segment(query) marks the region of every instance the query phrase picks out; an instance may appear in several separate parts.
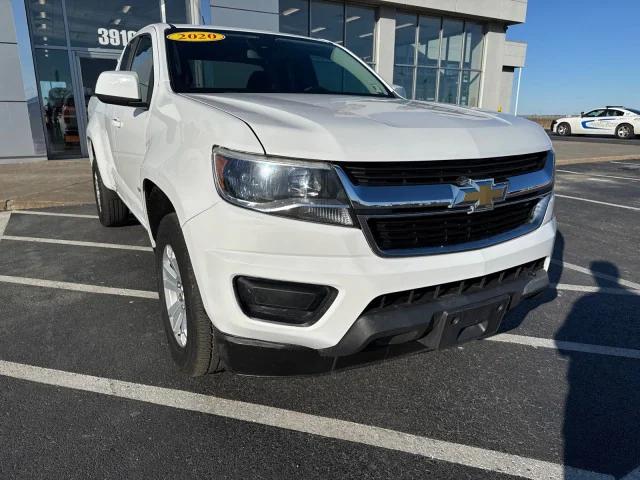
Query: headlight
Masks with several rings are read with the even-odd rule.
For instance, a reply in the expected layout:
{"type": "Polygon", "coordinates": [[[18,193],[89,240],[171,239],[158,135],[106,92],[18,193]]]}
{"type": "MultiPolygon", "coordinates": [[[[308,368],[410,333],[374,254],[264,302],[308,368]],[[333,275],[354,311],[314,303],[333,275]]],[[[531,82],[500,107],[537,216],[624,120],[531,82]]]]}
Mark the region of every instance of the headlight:
{"type": "Polygon", "coordinates": [[[323,163],[283,159],[243,153],[216,147],[213,153],[213,159],[216,188],[221,196],[227,201],[235,205],[265,213],[301,220],[349,226],[354,226],[348,199],[336,174],[330,165],[323,163]]]}

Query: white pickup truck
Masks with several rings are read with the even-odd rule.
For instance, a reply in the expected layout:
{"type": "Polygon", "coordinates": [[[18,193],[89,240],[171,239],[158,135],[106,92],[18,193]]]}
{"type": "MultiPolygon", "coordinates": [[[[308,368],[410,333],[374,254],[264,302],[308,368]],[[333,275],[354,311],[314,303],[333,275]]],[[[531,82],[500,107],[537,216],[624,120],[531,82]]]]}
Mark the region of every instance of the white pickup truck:
{"type": "Polygon", "coordinates": [[[115,71],[102,73],[89,106],[88,140],[100,221],[106,226],[122,225],[132,213],[146,229],[155,250],[162,315],[171,354],[182,372],[195,376],[226,369],[249,374],[303,374],[323,372],[421,350],[437,350],[496,333],[508,309],[545,289],[556,228],[553,203],[554,156],[548,135],[537,125],[516,117],[477,110],[404,99],[353,54],[331,42],[263,32],[156,24],[143,28],[127,46],[115,71]]]}

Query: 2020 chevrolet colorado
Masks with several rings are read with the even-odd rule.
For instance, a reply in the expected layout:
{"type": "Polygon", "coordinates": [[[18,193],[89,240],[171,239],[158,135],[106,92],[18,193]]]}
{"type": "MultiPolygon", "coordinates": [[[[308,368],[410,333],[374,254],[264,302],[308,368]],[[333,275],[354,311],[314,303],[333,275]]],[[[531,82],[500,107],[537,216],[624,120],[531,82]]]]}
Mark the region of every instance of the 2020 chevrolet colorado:
{"type": "Polygon", "coordinates": [[[195,376],[224,369],[255,374],[322,372],[406,352],[438,349],[494,334],[509,309],[548,286],[547,270],[556,231],[553,203],[554,156],[548,136],[538,125],[512,116],[404,99],[355,56],[334,43],[283,34],[156,24],[142,29],[124,50],[117,71],[102,73],[89,106],[88,138],[99,218],[106,227],[123,224],[131,212],[147,230],[155,252],[163,320],[172,356],[182,371],[195,376]]]}

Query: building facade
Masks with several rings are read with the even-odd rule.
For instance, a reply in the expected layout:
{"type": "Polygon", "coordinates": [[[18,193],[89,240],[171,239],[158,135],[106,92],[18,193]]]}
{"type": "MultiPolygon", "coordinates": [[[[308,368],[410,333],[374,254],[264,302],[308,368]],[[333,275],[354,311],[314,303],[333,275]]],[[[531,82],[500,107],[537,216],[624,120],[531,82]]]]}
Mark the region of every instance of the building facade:
{"type": "Polygon", "coordinates": [[[297,34],[328,39],[343,45],[364,60],[388,82],[402,87],[409,98],[510,112],[515,70],[524,66],[526,44],[506,41],[506,30],[511,25],[525,22],[527,0],[372,0],[354,1],[332,0],[0,0],[0,113],[0,162],[82,157],[88,155],[83,141],[86,122],[86,106],[100,72],[114,68],[120,52],[137,29],[154,22],[210,24],[297,34]]]}

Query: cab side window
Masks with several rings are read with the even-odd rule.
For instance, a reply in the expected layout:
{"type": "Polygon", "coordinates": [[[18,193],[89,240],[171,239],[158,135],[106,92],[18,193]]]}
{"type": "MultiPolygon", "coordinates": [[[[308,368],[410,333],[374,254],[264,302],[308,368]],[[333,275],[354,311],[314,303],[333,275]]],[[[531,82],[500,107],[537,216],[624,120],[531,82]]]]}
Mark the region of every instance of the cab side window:
{"type": "Polygon", "coordinates": [[[129,67],[137,39],[133,38],[127,45],[122,55],[120,64],[119,65],[119,71],[125,71],[129,69],[129,67]]]}
{"type": "Polygon", "coordinates": [[[142,102],[149,104],[152,98],[154,79],[152,39],[150,35],[145,34],[138,37],[135,47],[135,52],[131,58],[130,67],[125,69],[138,73],[138,75],[141,97],[142,102]]]}
{"type": "Polygon", "coordinates": [[[606,110],[602,109],[597,109],[599,110],[594,110],[586,114],[585,117],[597,117],[604,116],[606,112],[606,110]]]}
{"type": "Polygon", "coordinates": [[[625,114],[621,111],[617,110],[608,110],[606,116],[611,117],[623,116],[625,114]]]}

